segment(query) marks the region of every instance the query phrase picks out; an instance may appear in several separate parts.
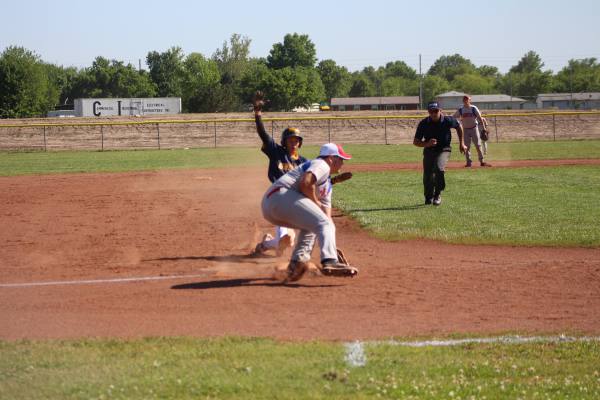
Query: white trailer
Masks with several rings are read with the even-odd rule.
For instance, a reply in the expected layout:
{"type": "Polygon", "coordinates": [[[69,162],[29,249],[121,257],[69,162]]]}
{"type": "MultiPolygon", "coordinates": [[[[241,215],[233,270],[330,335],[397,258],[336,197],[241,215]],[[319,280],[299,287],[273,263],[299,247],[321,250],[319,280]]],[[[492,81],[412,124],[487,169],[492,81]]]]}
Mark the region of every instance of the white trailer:
{"type": "Polygon", "coordinates": [[[135,116],[148,115],[171,114],[177,114],[181,113],[181,98],[176,98],[85,98],[75,99],[74,104],[75,115],[83,117],[122,116],[135,116]]]}

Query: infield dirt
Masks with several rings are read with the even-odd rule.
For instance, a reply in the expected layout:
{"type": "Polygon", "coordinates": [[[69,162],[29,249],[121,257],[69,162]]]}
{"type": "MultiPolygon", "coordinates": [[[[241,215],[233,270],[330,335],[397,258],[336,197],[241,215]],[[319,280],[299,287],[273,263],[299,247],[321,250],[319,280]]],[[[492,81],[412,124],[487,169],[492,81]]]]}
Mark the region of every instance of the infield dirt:
{"type": "MultiPolygon", "coordinates": [[[[0,237],[0,336],[3,340],[49,338],[173,336],[257,336],[296,340],[318,339],[347,340],[461,333],[486,334],[508,332],[530,333],[571,332],[600,334],[600,249],[450,245],[426,240],[386,242],[370,237],[351,220],[334,212],[339,244],[362,273],[355,279],[327,278],[311,274],[295,284],[283,285],[272,278],[277,268],[285,268],[286,259],[272,256],[257,258],[248,255],[262,234],[272,230],[260,214],[259,201],[267,185],[264,168],[185,170],[133,173],[0,177],[2,226],[0,237]],[[12,284],[163,276],[165,280],[67,284],[40,286],[5,286],[12,284]]],[[[360,166],[366,170],[378,167],[360,166]]]]}

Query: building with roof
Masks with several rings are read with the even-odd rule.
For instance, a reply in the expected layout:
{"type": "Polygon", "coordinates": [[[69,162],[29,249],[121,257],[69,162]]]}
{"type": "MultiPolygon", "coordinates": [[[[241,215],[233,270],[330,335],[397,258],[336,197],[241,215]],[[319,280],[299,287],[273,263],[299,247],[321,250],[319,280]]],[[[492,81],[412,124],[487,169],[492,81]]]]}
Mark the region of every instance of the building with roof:
{"type": "Polygon", "coordinates": [[[596,92],[590,92],[586,93],[564,93],[542,94],[538,94],[536,102],[538,108],[545,109],[549,108],[558,109],[576,109],[581,110],[600,109],[600,93],[596,92]]]}
{"type": "MultiPolygon", "coordinates": [[[[527,102],[526,100],[518,97],[514,97],[503,94],[487,94],[483,95],[471,95],[471,103],[481,109],[522,109],[527,102]]],[[[452,91],[443,93],[435,97],[435,100],[438,101],[443,109],[450,110],[457,109],[463,105],[462,100],[466,93],[455,91],[452,91]]]]}
{"type": "Polygon", "coordinates": [[[395,110],[415,110],[419,109],[419,96],[397,96],[395,97],[364,97],[342,98],[332,98],[330,103],[331,111],[366,111],[395,110]]]}

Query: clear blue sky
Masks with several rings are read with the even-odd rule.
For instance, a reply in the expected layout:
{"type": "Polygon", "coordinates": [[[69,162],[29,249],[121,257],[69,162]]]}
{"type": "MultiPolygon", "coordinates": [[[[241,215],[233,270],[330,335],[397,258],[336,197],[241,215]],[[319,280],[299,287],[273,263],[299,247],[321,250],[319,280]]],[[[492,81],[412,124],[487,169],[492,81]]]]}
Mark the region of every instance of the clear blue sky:
{"type": "Polygon", "coordinates": [[[0,25],[0,52],[9,46],[22,46],[37,53],[44,61],[65,66],[88,67],[97,55],[138,65],[139,58],[144,69],[147,52],[155,50],[161,52],[173,46],[180,46],[186,55],[195,51],[209,57],[235,32],[251,38],[251,56],[266,57],[274,44],[282,41],[286,33],[307,34],[315,45],[318,59],[331,59],[353,71],[369,66],[377,67],[391,61],[401,60],[418,70],[418,55],[422,54],[423,73],[439,56],[459,53],[477,65],[493,65],[505,72],[529,50],[534,50],[541,56],[546,68],[557,72],[572,58],[600,58],[600,0],[551,0],[407,1],[302,0],[293,2],[264,0],[254,1],[231,0],[203,2],[175,0],[136,0],[62,1],[0,0],[3,19],[0,25]]]}

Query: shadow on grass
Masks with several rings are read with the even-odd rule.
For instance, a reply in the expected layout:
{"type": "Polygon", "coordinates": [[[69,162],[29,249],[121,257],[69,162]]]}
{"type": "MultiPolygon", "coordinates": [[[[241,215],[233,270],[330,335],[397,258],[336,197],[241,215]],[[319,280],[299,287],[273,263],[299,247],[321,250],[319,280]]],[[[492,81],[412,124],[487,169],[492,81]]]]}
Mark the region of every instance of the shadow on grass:
{"type": "Polygon", "coordinates": [[[431,207],[430,205],[426,205],[422,203],[419,204],[411,205],[395,207],[381,208],[372,208],[354,209],[350,209],[346,210],[347,213],[358,212],[366,212],[389,211],[404,211],[415,210],[427,207],[431,207]]]}

